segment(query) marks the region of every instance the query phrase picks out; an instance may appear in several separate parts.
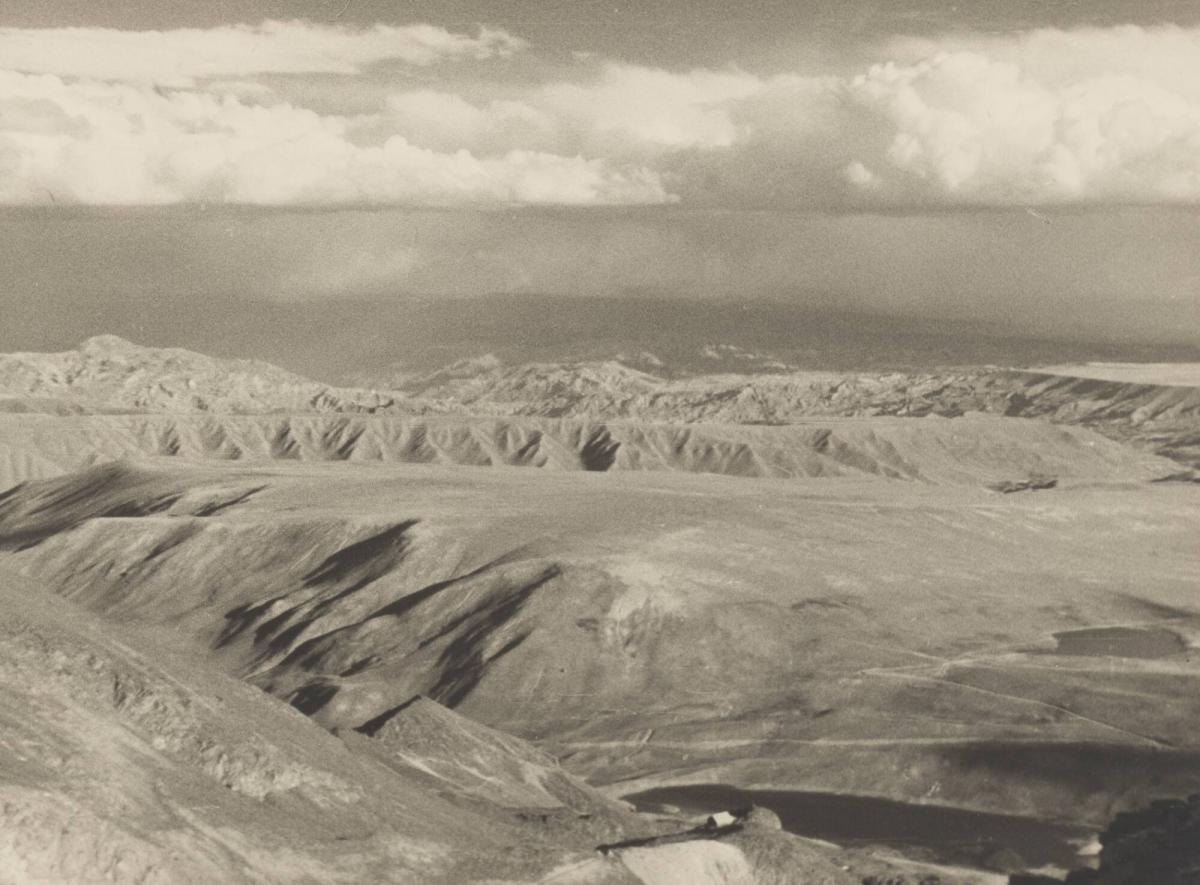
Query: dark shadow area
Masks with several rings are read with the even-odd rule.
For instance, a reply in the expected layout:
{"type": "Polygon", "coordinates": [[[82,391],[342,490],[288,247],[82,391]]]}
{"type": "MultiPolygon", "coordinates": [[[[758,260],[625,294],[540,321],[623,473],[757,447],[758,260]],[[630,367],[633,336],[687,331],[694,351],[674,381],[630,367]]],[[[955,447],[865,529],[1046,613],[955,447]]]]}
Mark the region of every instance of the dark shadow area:
{"type": "Polygon", "coordinates": [[[607,427],[600,427],[593,431],[586,440],[580,450],[580,458],[584,469],[588,471],[603,472],[609,470],[615,462],[620,445],[618,441],[613,440],[611,433],[607,427]]]}
{"type": "Polygon", "coordinates": [[[326,683],[313,683],[298,689],[293,695],[290,700],[291,705],[306,715],[313,715],[332,700],[339,690],[337,686],[326,683]]]}
{"type": "Polygon", "coordinates": [[[370,737],[375,736],[392,718],[424,697],[418,693],[408,700],[389,709],[370,720],[358,726],[353,730],[370,737]]]}
{"type": "Polygon", "coordinates": [[[409,533],[419,520],[406,520],[346,546],[331,554],[303,577],[302,589],[338,584],[349,579],[350,584],[337,592],[314,603],[310,597],[255,627],[263,612],[288,596],[278,596],[268,600],[236,607],[225,614],[226,624],[215,644],[216,649],[227,646],[253,626],[255,644],[268,643],[271,650],[278,651],[287,647],[303,631],[304,627],[338,600],[374,582],[395,568],[407,552],[409,544],[409,533]],[[306,619],[289,627],[285,627],[298,611],[308,605],[306,619]]]}

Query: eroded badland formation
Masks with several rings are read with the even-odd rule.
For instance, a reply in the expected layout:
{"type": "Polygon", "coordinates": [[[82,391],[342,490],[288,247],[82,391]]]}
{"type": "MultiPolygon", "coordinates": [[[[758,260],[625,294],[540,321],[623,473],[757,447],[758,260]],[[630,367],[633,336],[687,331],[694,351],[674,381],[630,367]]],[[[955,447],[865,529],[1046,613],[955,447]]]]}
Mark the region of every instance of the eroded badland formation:
{"type": "Polygon", "coordinates": [[[664,378],[619,362],[513,366],[482,360],[375,389],[329,387],[270,366],[96,338],[70,353],[0,356],[0,870],[10,881],[89,882],[1001,883],[1023,871],[1061,881],[1079,850],[1105,829],[1102,853],[1071,880],[1131,885],[1198,881],[1200,813],[1183,798],[1200,790],[1200,603],[1200,387],[1081,376],[1104,371],[951,370],[909,375],[788,372],[664,378]],[[621,796],[686,784],[866,797],[983,814],[1065,839],[1067,859],[1000,843],[923,848],[902,837],[820,841],[786,833],[769,811],[703,825],[686,808],[636,814],[621,796]]]}

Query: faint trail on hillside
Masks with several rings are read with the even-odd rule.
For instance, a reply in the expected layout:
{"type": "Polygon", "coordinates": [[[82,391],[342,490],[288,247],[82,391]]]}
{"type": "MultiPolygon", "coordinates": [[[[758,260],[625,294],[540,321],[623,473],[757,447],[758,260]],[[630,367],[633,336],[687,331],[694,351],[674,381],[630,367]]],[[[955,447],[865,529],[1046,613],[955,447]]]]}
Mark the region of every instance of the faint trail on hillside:
{"type": "Polygon", "coordinates": [[[910,672],[905,672],[905,668],[887,669],[873,669],[861,671],[865,675],[869,675],[953,685],[961,688],[990,696],[1028,704],[1043,708],[1057,711],[1073,718],[1123,735],[1162,749],[1174,749],[1173,745],[1156,738],[1126,729],[1116,725],[1087,716],[1060,705],[1027,697],[979,687],[947,678],[931,676],[910,672]]]}

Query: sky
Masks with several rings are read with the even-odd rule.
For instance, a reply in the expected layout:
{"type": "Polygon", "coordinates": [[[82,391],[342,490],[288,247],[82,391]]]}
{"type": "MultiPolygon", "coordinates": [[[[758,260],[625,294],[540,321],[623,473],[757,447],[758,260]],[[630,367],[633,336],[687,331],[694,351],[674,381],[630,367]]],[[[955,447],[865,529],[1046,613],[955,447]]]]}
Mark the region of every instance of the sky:
{"type": "Polygon", "coordinates": [[[595,2],[591,0],[217,0],[203,4],[156,0],[6,0],[0,8],[0,259],[6,269],[4,346],[57,344],[83,310],[102,326],[105,304],[141,302],[211,329],[242,300],[286,305],[336,323],[339,302],[370,300],[391,313],[413,300],[537,293],[566,298],[629,296],[746,303],[766,299],[802,307],[997,324],[1015,334],[1168,344],[1200,340],[1200,7],[1192,0],[958,0],[879,0],[595,2]]]}

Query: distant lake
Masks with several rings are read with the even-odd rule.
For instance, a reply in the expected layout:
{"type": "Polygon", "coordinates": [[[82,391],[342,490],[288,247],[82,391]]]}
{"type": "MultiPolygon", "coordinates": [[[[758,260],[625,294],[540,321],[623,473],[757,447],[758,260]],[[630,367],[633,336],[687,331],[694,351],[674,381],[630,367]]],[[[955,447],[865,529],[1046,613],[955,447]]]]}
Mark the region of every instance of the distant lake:
{"type": "Polygon", "coordinates": [[[787,832],[846,845],[886,845],[934,862],[975,867],[989,867],[988,859],[1003,851],[1015,853],[1029,869],[1051,864],[1067,869],[1083,865],[1076,852],[1093,834],[1085,828],[1032,818],[979,812],[872,798],[797,791],[747,790],[716,784],[657,788],[623,797],[642,811],[661,811],[663,806],[675,806],[686,815],[698,815],[755,804],[775,811],[787,832]]]}
{"type": "Polygon", "coordinates": [[[1178,634],[1164,628],[1139,628],[1118,626],[1083,629],[1054,633],[1058,645],[1052,653],[1061,655],[1102,656],[1148,659],[1167,657],[1185,652],[1187,646],[1178,634]]]}

